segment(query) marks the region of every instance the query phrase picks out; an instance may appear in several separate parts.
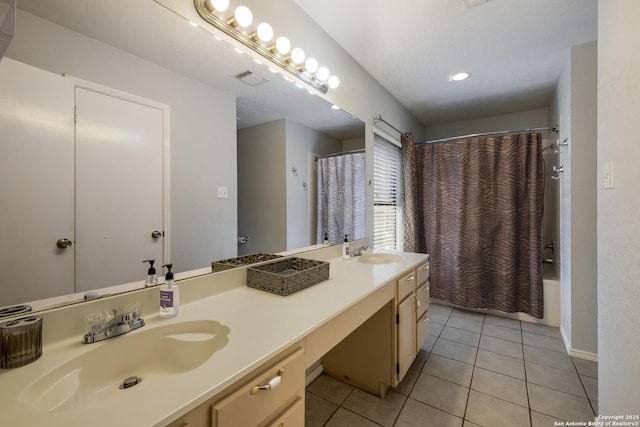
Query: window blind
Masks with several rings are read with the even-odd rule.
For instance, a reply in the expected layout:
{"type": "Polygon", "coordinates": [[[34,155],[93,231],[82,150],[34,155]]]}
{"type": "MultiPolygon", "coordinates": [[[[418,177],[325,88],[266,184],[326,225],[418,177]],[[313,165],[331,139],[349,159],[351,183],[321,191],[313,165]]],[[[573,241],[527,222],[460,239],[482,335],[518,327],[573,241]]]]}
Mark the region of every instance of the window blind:
{"type": "Polygon", "coordinates": [[[374,200],[373,223],[373,246],[378,249],[391,250],[400,250],[400,239],[401,233],[400,229],[401,173],[401,153],[398,147],[376,134],[374,138],[374,200]]]}

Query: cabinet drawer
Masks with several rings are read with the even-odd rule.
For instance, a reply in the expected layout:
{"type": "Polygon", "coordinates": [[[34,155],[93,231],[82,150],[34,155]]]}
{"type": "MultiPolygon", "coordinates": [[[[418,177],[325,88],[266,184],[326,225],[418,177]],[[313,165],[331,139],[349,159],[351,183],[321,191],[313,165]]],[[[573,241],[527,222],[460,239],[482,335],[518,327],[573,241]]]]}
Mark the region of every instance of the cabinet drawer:
{"type": "Polygon", "coordinates": [[[252,426],[263,425],[272,415],[274,411],[282,410],[297,398],[303,396],[304,390],[304,351],[301,347],[293,353],[249,380],[235,392],[214,404],[212,408],[213,416],[213,425],[219,427],[252,426]],[[263,386],[267,384],[280,375],[280,383],[270,389],[255,389],[258,385],[263,386]]]}
{"type": "Polygon", "coordinates": [[[417,302],[417,316],[419,317],[423,315],[427,310],[429,306],[430,301],[429,296],[429,282],[418,285],[418,289],[416,290],[417,302]]]}
{"type": "Polygon", "coordinates": [[[429,277],[429,264],[428,262],[416,268],[417,282],[418,286],[423,283],[427,281],[429,277]]]}
{"type": "Polygon", "coordinates": [[[301,427],[305,425],[304,399],[298,398],[286,411],[270,423],[266,427],[301,427]]]}
{"type": "Polygon", "coordinates": [[[400,302],[410,294],[415,291],[416,287],[416,276],[414,271],[397,280],[397,301],[400,302]]]}
{"type": "Polygon", "coordinates": [[[429,330],[429,326],[428,311],[418,319],[417,324],[417,331],[416,352],[420,351],[422,346],[428,338],[429,330]]]}

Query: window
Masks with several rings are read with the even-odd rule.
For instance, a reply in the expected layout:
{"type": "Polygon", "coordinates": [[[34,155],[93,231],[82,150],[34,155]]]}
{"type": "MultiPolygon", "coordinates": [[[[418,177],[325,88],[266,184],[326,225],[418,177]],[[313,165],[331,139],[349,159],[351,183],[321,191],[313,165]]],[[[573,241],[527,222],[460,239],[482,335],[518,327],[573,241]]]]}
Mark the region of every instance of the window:
{"type": "Polygon", "coordinates": [[[388,250],[402,250],[401,211],[401,157],[400,148],[379,135],[374,134],[374,201],[373,224],[373,248],[388,250]]]}

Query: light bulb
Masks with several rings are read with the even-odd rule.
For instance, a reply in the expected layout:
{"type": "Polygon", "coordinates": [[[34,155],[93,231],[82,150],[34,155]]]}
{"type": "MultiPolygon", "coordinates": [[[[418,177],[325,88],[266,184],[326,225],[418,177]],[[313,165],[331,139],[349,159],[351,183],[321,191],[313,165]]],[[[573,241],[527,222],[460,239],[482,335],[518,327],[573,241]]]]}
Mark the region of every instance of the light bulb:
{"type": "Polygon", "coordinates": [[[328,84],[331,89],[334,89],[338,87],[340,83],[340,81],[338,77],[334,75],[331,75],[328,80],[328,84]]]}
{"type": "Polygon", "coordinates": [[[318,67],[318,61],[314,58],[308,58],[305,62],[305,70],[311,74],[315,73],[317,71],[318,67]]]}
{"type": "Polygon", "coordinates": [[[283,55],[287,54],[290,51],[291,47],[291,43],[286,37],[282,36],[277,39],[276,38],[276,43],[275,45],[278,52],[283,55]]]}
{"type": "Polygon", "coordinates": [[[229,6],[229,0],[209,0],[209,2],[213,9],[220,12],[223,12],[227,10],[229,6]]]}
{"type": "Polygon", "coordinates": [[[303,63],[305,59],[305,55],[304,51],[300,48],[294,48],[291,52],[291,60],[292,60],[294,64],[301,64],[303,63]]]}
{"type": "Polygon", "coordinates": [[[249,8],[245,6],[240,6],[235,9],[234,15],[235,19],[239,26],[245,28],[250,26],[253,20],[253,16],[249,8]]]}
{"type": "Polygon", "coordinates": [[[318,69],[316,73],[316,78],[321,82],[326,82],[330,75],[330,70],[326,67],[323,66],[319,68],[318,69]]]}
{"type": "Polygon", "coordinates": [[[260,23],[257,27],[257,35],[260,40],[266,43],[267,42],[271,41],[273,37],[273,29],[269,23],[263,22],[264,23],[260,23]]]}
{"type": "Polygon", "coordinates": [[[460,72],[449,77],[449,81],[461,81],[466,79],[470,77],[470,73],[464,72],[460,72]]]}

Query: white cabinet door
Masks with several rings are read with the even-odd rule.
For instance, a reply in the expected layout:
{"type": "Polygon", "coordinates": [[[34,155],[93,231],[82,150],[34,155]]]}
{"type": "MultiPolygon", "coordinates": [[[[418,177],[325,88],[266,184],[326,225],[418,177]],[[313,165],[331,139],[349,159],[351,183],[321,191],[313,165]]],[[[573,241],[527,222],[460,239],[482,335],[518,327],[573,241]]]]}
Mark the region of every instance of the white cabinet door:
{"type": "Polygon", "coordinates": [[[155,107],[82,88],[76,89],[76,291],[81,292],[111,285],[143,280],[146,275],[146,267],[141,262],[146,259],[155,259],[158,267],[163,263],[163,237],[153,238],[152,233],[163,229],[163,111],[155,107]]]}
{"type": "Polygon", "coordinates": [[[74,83],[63,77],[5,58],[0,63],[0,233],[2,240],[0,247],[0,307],[66,294],[73,293],[74,245],[64,250],[55,245],[59,239],[74,240],[74,157],[73,134],[74,83]]]}

